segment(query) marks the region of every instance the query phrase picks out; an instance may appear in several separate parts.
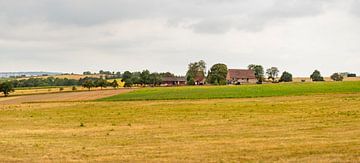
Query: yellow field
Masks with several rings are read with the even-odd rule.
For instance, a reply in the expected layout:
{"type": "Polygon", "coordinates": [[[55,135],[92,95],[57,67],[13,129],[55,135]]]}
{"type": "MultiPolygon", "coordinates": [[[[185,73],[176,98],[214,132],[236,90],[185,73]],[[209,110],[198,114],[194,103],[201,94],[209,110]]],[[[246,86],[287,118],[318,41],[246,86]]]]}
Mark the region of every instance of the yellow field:
{"type": "MultiPolygon", "coordinates": [[[[24,95],[41,94],[54,93],[69,92],[73,92],[72,87],[73,86],[66,86],[64,87],[60,86],[58,87],[40,88],[22,89],[14,90],[16,91],[12,93],[9,95],[14,96],[24,95]],[[65,90],[60,91],[60,88],[62,88],[65,90]]],[[[80,86],[76,86],[76,91],[88,91],[88,89],[80,86]]],[[[91,90],[101,90],[100,86],[99,88],[91,88],[91,90]]],[[[105,89],[115,89],[111,87],[106,87],[108,88],[102,88],[105,89]]],[[[0,92],[0,96],[2,95],[0,92]]]]}
{"type": "Polygon", "coordinates": [[[142,162],[279,162],[360,162],[360,93],[349,93],[347,94],[331,94],[300,96],[241,99],[183,100],[155,101],[111,102],[78,102],[42,103],[7,105],[0,105],[0,161],[19,161],[30,162],[53,161],[57,162],[78,161],[142,162]]]}

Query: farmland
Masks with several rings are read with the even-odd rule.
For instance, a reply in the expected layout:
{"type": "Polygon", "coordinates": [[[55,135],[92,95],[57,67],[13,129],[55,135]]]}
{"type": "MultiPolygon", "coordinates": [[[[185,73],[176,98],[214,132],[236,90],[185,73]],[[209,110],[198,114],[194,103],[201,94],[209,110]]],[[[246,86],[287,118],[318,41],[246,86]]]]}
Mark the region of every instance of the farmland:
{"type": "Polygon", "coordinates": [[[215,86],[193,87],[180,87],[158,88],[149,88],[143,89],[133,92],[103,99],[101,100],[108,101],[117,101],[140,100],[165,100],[188,99],[208,99],[231,98],[247,98],[260,97],[283,96],[306,95],[312,94],[327,93],[345,93],[360,92],[360,82],[356,81],[357,82],[331,82],[309,83],[292,83],[278,84],[256,85],[232,86],[215,86]]]}
{"type": "Polygon", "coordinates": [[[22,161],[26,162],[41,161],[65,162],[70,161],[151,162],[277,162],[360,162],[360,82],[330,82],[324,83],[271,84],[267,85],[194,87],[162,88],[143,88],[104,99],[97,91],[90,91],[91,94],[77,94],[69,98],[78,100],[73,101],[61,100],[56,102],[55,98],[65,98],[67,93],[56,93],[57,97],[43,97],[30,103],[2,104],[0,99],[0,157],[1,161],[22,161]],[[95,98],[86,99],[87,95],[95,98]],[[88,101],[100,98],[100,100],[88,101]]]}

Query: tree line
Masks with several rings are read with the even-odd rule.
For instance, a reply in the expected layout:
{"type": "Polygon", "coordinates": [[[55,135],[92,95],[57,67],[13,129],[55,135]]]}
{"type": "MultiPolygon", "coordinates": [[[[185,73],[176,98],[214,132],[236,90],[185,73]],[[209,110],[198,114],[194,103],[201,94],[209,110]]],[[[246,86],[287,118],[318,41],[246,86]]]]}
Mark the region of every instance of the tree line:
{"type": "MultiPolygon", "coordinates": [[[[203,60],[199,60],[201,61],[190,63],[188,66],[188,70],[186,74],[186,77],[188,85],[195,85],[197,79],[205,78],[208,84],[219,85],[224,85],[228,84],[226,79],[228,72],[228,68],[226,64],[219,63],[212,66],[209,70],[206,75],[205,71],[206,69],[206,64],[203,60]]],[[[265,70],[263,66],[255,64],[249,64],[248,69],[253,71],[257,80],[257,83],[260,84],[267,80],[275,83],[280,82],[293,82],[293,76],[289,71],[285,71],[281,74],[280,78],[278,78],[280,70],[276,67],[271,67],[265,70]]],[[[315,70],[310,76],[310,79],[315,82],[324,81],[324,77],[321,74],[319,70],[315,70]]],[[[339,73],[334,73],[331,77],[332,80],[337,81],[341,81],[345,78],[339,73]]],[[[352,76],[357,76],[354,74],[349,74],[352,76]]]]}

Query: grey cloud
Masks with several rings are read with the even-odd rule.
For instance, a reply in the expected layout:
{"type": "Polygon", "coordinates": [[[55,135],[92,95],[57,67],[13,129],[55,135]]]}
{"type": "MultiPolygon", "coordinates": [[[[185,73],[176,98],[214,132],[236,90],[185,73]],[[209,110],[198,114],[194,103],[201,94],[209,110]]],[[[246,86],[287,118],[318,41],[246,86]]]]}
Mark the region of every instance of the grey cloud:
{"type": "Polygon", "coordinates": [[[322,7],[324,3],[330,1],[322,0],[245,0],[240,1],[230,0],[153,0],[149,1],[137,0],[104,0],[100,1],[96,0],[64,0],[60,1],[52,0],[28,0],[27,3],[16,1],[8,1],[4,0],[0,2],[0,16],[8,22],[24,24],[30,21],[47,22],[63,25],[78,25],[82,26],[97,25],[114,21],[116,22],[137,19],[147,19],[162,18],[170,20],[193,20],[196,22],[192,26],[195,32],[214,33],[224,32],[233,27],[240,29],[253,24],[264,25],[274,19],[285,17],[298,17],[315,15],[321,13],[322,7]],[[219,25],[213,23],[228,21],[230,17],[234,22],[219,25]],[[205,24],[213,25],[214,29],[204,28],[205,24]],[[247,22],[249,19],[253,19],[253,21],[247,22]],[[260,22],[253,22],[255,20],[260,22]]]}

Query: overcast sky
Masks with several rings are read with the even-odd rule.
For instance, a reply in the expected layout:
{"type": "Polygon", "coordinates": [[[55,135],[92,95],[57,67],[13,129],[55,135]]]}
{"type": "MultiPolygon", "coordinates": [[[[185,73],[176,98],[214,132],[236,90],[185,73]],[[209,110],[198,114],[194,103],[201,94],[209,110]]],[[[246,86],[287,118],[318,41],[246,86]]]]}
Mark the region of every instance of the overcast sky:
{"type": "Polygon", "coordinates": [[[70,72],[97,71],[101,69],[115,71],[148,69],[152,71],[170,71],[180,75],[185,74],[189,62],[197,61],[201,59],[206,61],[209,67],[216,63],[225,63],[230,68],[245,68],[249,63],[261,64],[266,68],[276,65],[282,71],[286,70],[297,76],[309,76],[314,69],[318,69],[325,75],[329,75],[334,72],[341,72],[346,71],[360,73],[360,0],[355,0],[0,0],[0,71],[45,71],[70,72]]]}

